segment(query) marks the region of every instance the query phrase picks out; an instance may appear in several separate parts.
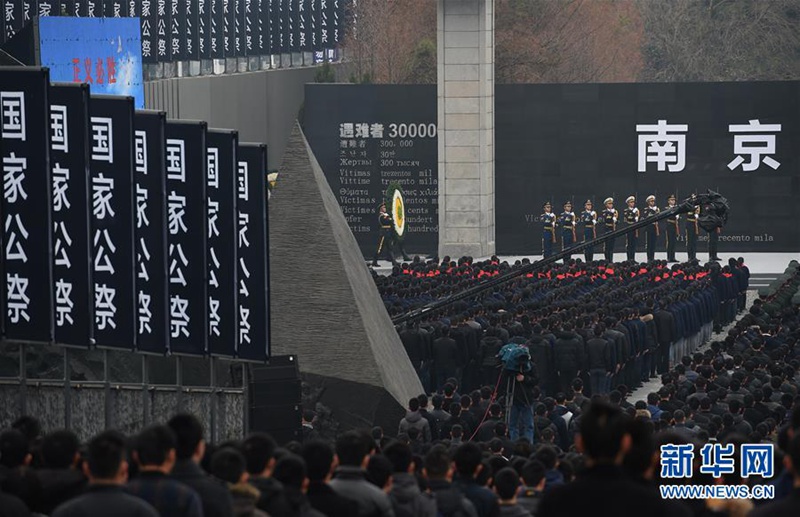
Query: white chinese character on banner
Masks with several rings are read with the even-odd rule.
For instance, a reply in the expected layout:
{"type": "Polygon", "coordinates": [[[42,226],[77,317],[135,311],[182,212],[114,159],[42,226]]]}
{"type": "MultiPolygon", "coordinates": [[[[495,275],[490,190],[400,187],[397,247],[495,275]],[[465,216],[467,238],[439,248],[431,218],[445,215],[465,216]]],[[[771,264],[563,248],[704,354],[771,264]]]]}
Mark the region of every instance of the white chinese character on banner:
{"type": "Polygon", "coordinates": [[[369,124],[365,123],[359,123],[355,125],[355,138],[368,138],[370,133],[369,130],[369,124]]]}
{"type": "Polygon", "coordinates": [[[209,314],[208,318],[209,322],[209,334],[215,336],[220,336],[219,325],[221,321],[219,313],[220,302],[216,299],[209,297],[209,314]]]}
{"type": "Polygon", "coordinates": [[[777,133],[781,131],[781,124],[761,124],[758,119],[753,119],[747,124],[735,124],[729,125],[729,132],[734,134],[734,152],[737,156],[728,164],[728,169],[733,170],[740,166],[744,172],[756,171],[762,162],[776,171],[781,164],[770,156],[776,153],[776,135],[763,133],[777,133]],[[744,156],[749,156],[749,161],[745,162],[744,156]]]}
{"type": "Polygon", "coordinates": [[[55,212],[59,212],[63,209],[69,209],[71,205],[67,196],[69,184],[70,174],[69,169],[62,168],[59,163],[56,163],[53,168],[52,174],[53,192],[53,209],[55,212]]]}
{"type": "Polygon", "coordinates": [[[140,237],[139,240],[139,249],[137,252],[137,261],[140,268],[137,277],[144,280],[145,282],[149,282],[149,273],[147,269],[147,265],[149,262],[151,256],[145,242],[144,238],[140,237]]]}
{"type": "Polygon", "coordinates": [[[341,138],[353,138],[355,133],[354,132],[354,123],[340,123],[339,128],[340,131],[339,136],[341,138]]]}
{"type": "Polygon", "coordinates": [[[15,92],[8,91],[0,92],[0,109],[2,112],[2,137],[5,139],[15,139],[25,141],[26,137],[25,110],[25,101],[24,92],[19,91],[15,92]]]}
{"type": "Polygon", "coordinates": [[[219,236],[220,234],[218,229],[216,223],[218,219],[219,209],[219,202],[209,199],[208,202],[208,238],[219,236]]]}
{"type": "Polygon", "coordinates": [[[183,182],[185,181],[185,166],[184,162],[185,154],[185,145],[183,140],[177,139],[168,139],[167,142],[166,152],[167,168],[167,179],[183,182]]]}
{"type": "Polygon", "coordinates": [[[219,156],[219,148],[209,148],[207,156],[207,186],[215,188],[219,188],[218,166],[219,156]]]}
{"type": "Polygon", "coordinates": [[[249,219],[249,214],[247,213],[239,212],[238,216],[239,230],[238,248],[247,247],[251,246],[247,238],[247,234],[249,219]]]}
{"type": "Polygon", "coordinates": [[[111,202],[113,197],[114,181],[113,177],[106,178],[101,172],[98,177],[92,178],[92,191],[93,213],[94,217],[99,220],[105,219],[107,216],[114,217],[115,213],[112,207],[111,202]]]}
{"type": "Polygon", "coordinates": [[[249,200],[249,191],[248,178],[249,164],[246,162],[238,162],[238,174],[237,178],[238,182],[238,198],[245,201],[249,200]]]}
{"type": "Polygon", "coordinates": [[[239,340],[240,344],[249,343],[251,342],[250,335],[250,330],[251,326],[249,320],[250,309],[246,307],[239,305],[239,340]]]}
{"type": "Polygon", "coordinates": [[[135,168],[136,172],[144,175],[148,175],[147,156],[147,134],[145,131],[135,130],[134,149],[135,168]]]}
{"type": "Polygon", "coordinates": [[[383,138],[384,134],[384,125],[379,123],[373,123],[370,127],[370,136],[373,138],[383,138]]]}
{"type": "Polygon", "coordinates": [[[92,131],[92,160],[113,163],[113,127],[111,118],[103,117],[91,117],[92,131]]]}
{"type": "Polygon", "coordinates": [[[62,279],[58,279],[56,283],[56,291],[55,296],[56,300],[56,322],[57,326],[62,327],[68,325],[73,325],[74,321],[72,317],[72,311],[75,303],[70,298],[72,290],[72,284],[67,282],[62,279]]]}
{"type": "Polygon", "coordinates": [[[64,221],[55,222],[55,229],[54,233],[55,243],[54,247],[55,261],[55,266],[62,266],[67,269],[71,269],[71,263],[67,252],[72,244],[72,240],[68,232],[64,221]]]}
{"type": "Polygon", "coordinates": [[[186,233],[188,230],[182,218],[185,214],[186,200],[185,196],[181,196],[172,191],[168,197],[168,230],[171,235],[176,235],[179,233],[186,233]]]}
{"type": "Polygon", "coordinates": [[[146,334],[152,334],[152,329],[150,323],[152,317],[152,313],[150,308],[151,296],[139,290],[138,295],[138,313],[139,329],[138,333],[141,335],[146,334]]]}
{"type": "Polygon", "coordinates": [[[245,298],[249,297],[249,291],[247,287],[247,281],[250,277],[250,273],[246,265],[246,263],[243,257],[239,257],[239,264],[241,272],[240,279],[240,283],[239,294],[245,297],[245,298]]]}
{"type": "Polygon", "coordinates": [[[3,156],[4,196],[5,203],[15,203],[20,199],[27,199],[27,194],[23,187],[23,183],[25,179],[25,173],[27,166],[27,159],[23,157],[19,158],[13,152],[8,156],[3,156]]]}
{"type": "Polygon", "coordinates": [[[103,284],[95,284],[95,323],[98,330],[104,330],[109,327],[116,330],[115,314],[117,309],[114,304],[114,299],[116,294],[116,290],[103,284]]]}
{"type": "Polygon", "coordinates": [[[10,319],[11,323],[19,323],[21,319],[30,322],[30,317],[27,311],[30,301],[26,293],[29,283],[28,279],[20,276],[16,273],[12,275],[7,272],[7,314],[10,319]]]}
{"type": "Polygon", "coordinates": [[[51,131],[51,146],[53,150],[60,151],[67,153],[69,152],[67,117],[67,107],[63,105],[50,105],[51,131]]]}
{"type": "Polygon", "coordinates": [[[189,301],[177,296],[170,297],[170,329],[172,338],[179,338],[182,334],[185,338],[190,336],[188,328],[190,321],[188,313],[189,301]]]}
{"type": "Polygon", "coordinates": [[[211,264],[213,265],[209,271],[209,286],[216,288],[219,288],[219,283],[216,275],[216,271],[220,269],[220,263],[216,255],[215,249],[210,246],[209,251],[211,259],[211,264]]]}
{"type": "Polygon", "coordinates": [[[150,224],[146,214],[148,195],[148,191],[140,185],[136,185],[136,225],[137,229],[141,229],[143,226],[147,228],[150,224]]]}
{"type": "Polygon", "coordinates": [[[8,214],[5,222],[6,244],[6,261],[20,260],[25,264],[27,261],[27,256],[22,245],[21,240],[27,240],[29,235],[23,224],[19,214],[8,214]],[[16,226],[17,231],[11,230],[12,224],[16,226]],[[18,240],[17,232],[22,238],[18,240]]]}
{"type": "Polygon", "coordinates": [[[650,125],[646,124],[639,124],[635,127],[638,134],[638,172],[646,172],[648,163],[656,163],[658,171],[664,171],[668,168],[670,172],[679,172],[685,169],[686,145],[686,134],[680,134],[688,132],[688,125],[682,124],[667,124],[667,120],[658,120],[657,124],[650,125]]]}
{"type": "Polygon", "coordinates": [[[109,234],[108,229],[97,229],[93,238],[95,253],[95,261],[94,259],[95,272],[107,272],[113,275],[115,272],[111,259],[111,255],[115,254],[116,248],[109,234]],[[100,241],[101,237],[105,242],[105,247],[100,241]]]}
{"type": "Polygon", "coordinates": [[[169,269],[170,279],[170,283],[175,284],[179,284],[185,287],[187,284],[183,272],[182,267],[189,267],[189,262],[184,253],[181,244],[169,244],[169,255],[171,259],[169,269]]]}

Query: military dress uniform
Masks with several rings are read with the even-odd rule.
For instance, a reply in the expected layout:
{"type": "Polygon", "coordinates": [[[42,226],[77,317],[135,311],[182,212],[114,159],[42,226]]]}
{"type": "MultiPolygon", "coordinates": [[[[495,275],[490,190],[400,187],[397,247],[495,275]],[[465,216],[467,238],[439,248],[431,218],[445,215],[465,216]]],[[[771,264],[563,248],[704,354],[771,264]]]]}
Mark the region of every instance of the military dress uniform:
{"type": "MultiPolygon", "coordinates": [[[[574,245],[576,238],[576,233],[575,229],[576,223],[576,219],[575,215],[572,211],[571,202],[564,203],[564,211],[559,215],[558,223],[561,228],[562,238],[562,251],[574,245]]],[[[571,258],[568,254],[563,261],[567,261],[571,258]]]]}
{"type": "Polygon", "coordinates": [[[379,215],[378,213],[380,236],[378,246],[375,253],[372,264],[374,266],[378,266],[378,260],[384,253],[384,258],[393,264],[397,264],[393,252],[394,233],[392,217],[389,213],[380,209],[385,209],[385,203],[379,206],[379,215]]]}
{"type": "MultiPolygon", "coordinates": [[[[580,218],[584,228],[584,242],[593,241],[596,237],[597,213],[592,208],[592,204],[589,199],[585,204],[585,210],[581,213],[580,218]]],[[[585,259],[587,263],[593,261],[593,246],[589,246],[584,250],[585,259]]]]}
{"type": "Polygon", "coordinates": [[[699,233],[698,219],[700,207],[696,206],[694,210],[687,212],[685,224],[688,260],[696,260],[697,246],[697,241],[699,233]]]}
{"type": "MultiPolygon", "coordinates": [[[[635,260],[635,257],[638,240],[638,230],[636,230],[627,234],[626,252],[627,256],[627,260],[635,260]]],[[[634,206],[628,206],[624,209],[623,216],[626,225],[632,225],[639,221],[640,214],[638,208],[634,206]]],[[[630,196],[626,199],[626,203],[635,202],[635,196],[630,196]]]]}
{"type": "MultiPolygon", "coordinates": [[[[658,221],[655,221],[647,227],[645,231],[646,237],[646,252],[648,262],[652,262],[655,258],[658,237],[660,236],[660,229],[658,221]]],[[[643,210],[643,216],[645,219],[654,217],[660,213],[660,209],[655,204],[649,205],[651,201],[655,203],[655,196],[651,195],[646,198],[647,204],[643,210]]]]}
{"type": "MultiPolygon", "coordinates": [[[[679,224],[680,214],[677,213],[666,219],[666,242],[667,260],[670,262],[677,262],[676,255],[676,247],[677,239],[680,235],[679,224]]],[[[670,195],[668,199],[669,204],[665,208],[666,211],[675,207],[675,195],[670,195]]]]}
{"type": "Polygon", "coordinates": [[[556,241],[555,230],[557,216],[552,212],[547,211],[551,204],[548,201],[543,207],[546,211],[539,217],[542,224],[542,241],[543,257],[547,258],[553,255],[553,245],[556,241]]]}
{"type": "MultiPolygon", "coordinates": [[[[619,215],[617,210],[613,206],[614,199],[609,197],[605,199],[604,204],[606,207],[601,214],[601,218],[603,222],[604,233],[607,234],[615,231],[619,215]]],[[[615,243],[615,238],[610,238],[605,242],[604,251],[604,255],[605,261],[610,263],[613,262],[614,249],[615,243]]]]}

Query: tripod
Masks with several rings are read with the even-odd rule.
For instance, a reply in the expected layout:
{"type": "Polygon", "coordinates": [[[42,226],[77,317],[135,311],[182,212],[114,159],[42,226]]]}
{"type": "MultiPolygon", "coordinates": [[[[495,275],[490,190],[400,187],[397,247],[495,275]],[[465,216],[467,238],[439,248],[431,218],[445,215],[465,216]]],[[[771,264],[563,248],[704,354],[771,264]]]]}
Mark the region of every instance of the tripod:
{"type": "MultiPolygon", "coordinates": [[[[521,366],[519,371],[509,370],[503,372],[507,375],[506,388],[505,413],[505,422],[510,435],[513,436],[518,433],[519,424],[519,420],[512,422],[512,414],[514,403],[514,398],[517,381],[516,376],[524,373],[521,366]],[[512,428],[515,432],[512,433],[512,428]]],[[[533,436],[535,429],[533,422],[533,409],[527,394],[523,387],[522,392],[525,399],[525,406],[524,410],[531,414],[524,417],[530,419],[531,429],[531,443],[533,443],[533,436]]]]}

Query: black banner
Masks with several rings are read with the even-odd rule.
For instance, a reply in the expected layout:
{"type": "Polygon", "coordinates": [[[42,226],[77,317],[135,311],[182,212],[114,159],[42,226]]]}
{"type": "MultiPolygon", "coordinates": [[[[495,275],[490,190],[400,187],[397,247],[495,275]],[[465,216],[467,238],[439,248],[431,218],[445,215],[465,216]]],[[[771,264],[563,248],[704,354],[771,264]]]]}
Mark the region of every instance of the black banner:
{"type": "Polygon", "coordinates": [[[185,59],[192,60],[200,60],[199,35],[199,7],[196,0],[181,0],[184,2],[185,20],[185,39],[184,43],[185,53],[185,59]]]}
{"type": "Polygon", "coordinates": [[[104,16],[107,18],[117,18],[126,17],[127,10],[122,0],[104,0],[104,16]]]}
{"type": "Polygon", "coordinates": [[[269,0],[256,0],[256,13],[255,46],[256,52],[260,55],[265,55],[269,54],[269,0]]]}
{"type": "Polygon", "coordinates": [[[166,204],[165,113],[153,111],[137,111],[134,118],[135,130],[134,151],[136,206],[136,280],[138,325],[137,330],[137,351],[163,354],[169,350],[169,301],[167,263],[166,204]]]}
{"type": "Polygon", "coordinates": [[[87,13],[88,6],[88,0],[68,0],[72,5],[71,11],[70,15],[77,17],[86,17],[87,13]]]}
{"type": "Polygon", "coordinates": [[[278,13],[277,11],[280,38],[279,39],[279,52],[284,53],[289,52],[289,36],[288,32],[289,28],[289,21],[288,17],[289,13],[289,7],[290,1],[286,0],[274,0],[278,2],[278,13]]]}
{"type": "Polygon", "coordinates": [[[330,26],[330,35],[331,39],[329,47],[333,48],[344,39],[344,0],[328,0],[330,8],[329,22],[330,26]]]}
{"type": "Polygon", "coordinates": [[[63,0],[55,4],[59,6],[59,11],[57,15],[60,16],[75,16],[74,6],[75,4],[74,0],[63,0]]]}
{"type": "Polygon", "coordinates": [[[35,0],[22,0],[22,27],[26,26],[31,21],[32,17],[36,15],[36,4],[35,0]]]}
{"type": "Polygon", "coordinates": [[[247,56],[259,55],[255,48],[256,40],[255,30],[257,29],[257,23],[256,14],[254,11],[254,6],[255,0],[241,0],[242,4],[242,22],[241,26],[243,33],[243,41],[244,51],[247,56]]]}
{"type": "Polygon", "coordinates": [[[156,63],[158,60],[158,45],[156,37],[158,29],[157,3],[160,0],[142,0],[136,3],[135,12],[134,16],[140,17],[140,21],[142,44],[142,63],[156,63]]]}
{"type": "Polygon", "coordinates": [[[208,40],[209,54],[209,58],[214,59],[220,59],[225,57],[225,48],[223,31],[225,30],[226,23],[226,19],[224,15],[223,6],[228,0],[208,0],[209,18],[209,26],[208,30],[209,36],[208,40]]]}
{"type": "Polygon", "coordinates": [[[208,274],[208,352],[213,355],[234,356],[237,342],[238,303],[237,294],[237,237],[238,233],[236,208],[237,158],[238,135],[235,131],[209,130],[207,136],[207,164],[208,250],[207,258],[208,274]]]}
{"type": "Polygon", "coordinates": [[[114,96],[92,96],[90,103],[91,125],[91,194],[92,198],[91,237],[93,245],[93,290],[95,319],[94,339],[97,346],[133,349],[136,342],[134,217],[133,166],[133,127],[134,101],[132,97],[114,96]]]}
{"type": "Polygon", "coordinates": [[[85,84],[64,84],[52,86],[50,90],[50,119],[51,141],[53,243],[54,262],[53,267],[55,311],[55,342],[77,346],[90,346],[94,324],[92,292],[93,288],[92,279],[89,200],[89,153],[90,149],[89,86],[85,84]]]}
{"type": "Polygon", "coordinates": [[[84,17],[97,18],[103,17],[103,0],[85,0],[85,5],[81,7],[85,8],[85,12],[82,14],[84,17]]]}
{"type": "Polygon", "coordinates": [[[186,7],[185,0],[169,0],[170,13],[171,19],[170,28],[170,55],[172,61],[179,61],[187,59],[185,42],[186,24],[186,7]]]}
{"type": "Polygon", "coordinates": [[[331,30],[331,17],[332,11],[330,7],[332,0],[317,0],[319,3],[318,10],[319,12],[317,22],[319,34],[319,45],[320,49],[324,49],[332,47],[331,30]]]}
{"type": "Polygon", "coordinates": [[[142,0],[127,0],[125,8],[127,12],[124,16],[133,18],[134,17],[139,17],[140,15],[142,0]]]}
{"type": "Polygon", "coordinates": [[[210,9],[212,1],[208,0],[198,0],[197,9],[197,39],[198,55],[200,59],[210,59],[210,49],[211,47],[209,43],[210,35],[211,13],[210,9]]]}
{"type": "Polygon", "coordinates": [[[206,247],[207,225],[206,196],[206,122],[168,121],[166,128],[166,167],[168,267],[169,277],[170,350],[175,353],[194,354],[204,354],[207,350],[207,296],[206,247]]]}
{"type": "Polygon", "coordinates": [[[222,15],[223,19],[222,34],[224,57],[235,57],[234,35],[236,22],[233,2],[236,0],[221,0],[222,4],[222,15]]]}
{"type": "Polygon", "coordinates": [[[297,20],[297,46],[300,51],[305,52],[310,52],[313,48],[312,44],[313,40],[312,7],[309,0],[297,0],[296,6],[297,12],[296,16],[297,20]]]}
{"type": "Polygon", "coordinates": [[[246,56],[244,42],[244,11],[243,4],[244,0],[231,0],[233,15],[233,55],[236,57],[241,57],[246,56]]]}
{"type": "Polygon", "coordinates": [[[309,5],[310,27],[311,43],[311,47],[313,51],[321,50],[320,41],[320,0],[307,0],[309,5]]]}
{"type": "Polygon", "coordinates": [[[168,6],[168,2],[176,1],[178,0],[154,0],[156,3],[156,24],[155,28],[156,48],[156,61],[169,61],[171,56],[171,2],[168,6]]]}
{"type": "Polygon", "coordinates": [[[281,54],[281,48],[283,35],[282,34],[281,13],[283,0],[267,0],[269,4],[269,43],[270,49],[269,53],[272,55],[281,54]]]}
{"type": "Polygon", "coordinates": [[[290,0],[286,2],[286,17],[287,23],[286,27],[287,41],[287,52],[299,52],[299,30],[298,7],[294,0],[290,0]]]}
{"type": "Polygon", "coordinates": [[[5,40],[9,40],[23,27],[23,5],[22,0],[3,0],[4,8],[3,12],[4,30],[5,40]]]}
{"type": "Polygon", "coordinates": [[[50,143],[48,103],[49,76],[47,69],[9,67],[0,69],[0,121],[4,194],[0,212],[4,226],[3,237],[4,338],[12,340],[51,342],[53,335],[53,299],[51,238],[52,233],[50,168],[49,153],[50,143]]]}
{"type": "Polygon", "coordinates": [[[332,87],[310,84],[306,86],[305,133],[350,226],[365,256],[372,257],[378,245],[379,233],[377,210],[390,183],[398,182],[403,190],[406,208],[406,227],[404,235],[404,247],[407,252],[436,255],[438,246],[438,145],[436,119],[437,110],[435,87],[426,85],[381,86],[359,85],[332,87]]]}
{"type": "Polygon", "coordinates": [[[238,280],[239,284],[238,303],[238,327],[237,356],[243,359],[264,361],[269,357],[268,230],[266,202],[266,145],[239,145],[238,152],[237,187],[238,237],[238,280]]]}

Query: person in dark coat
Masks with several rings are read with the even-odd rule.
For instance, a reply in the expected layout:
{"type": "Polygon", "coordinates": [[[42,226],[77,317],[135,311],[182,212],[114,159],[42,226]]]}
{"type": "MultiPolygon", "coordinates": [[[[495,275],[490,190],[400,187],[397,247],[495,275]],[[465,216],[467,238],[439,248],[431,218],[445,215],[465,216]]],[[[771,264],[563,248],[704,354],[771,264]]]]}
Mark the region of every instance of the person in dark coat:
{"type": "Polygon", "coordinates": [[[604,515],[619,517],[668,517],[671,508],[658,494],[646,489],[627,477],[621,469],[622,460],[630,443],[630,437],[627,433],[625,416],[620,408],[601,401],[591,403],[587,411],[581,415],[580,433],[576,438],[576,446],[587,456],[587,468],[577,480],[547,492],[541,502],[537,517],[549,517],[567,515],[593,515],[601,508],[604,515]]]}
{"type": "Polygon", "coordinates": [[[786,497],[757,507],[749,513],[749,517],[794,517],[800,514],[800,434],[796,434],[790,442],[789,453],[785,459],[785,465],[788,471],[792,473],[794,480],[794,487],[791,493],[786,497]]]}
{"type": "Polygon", "coordinates": [[[496,385],[500,369],[500,361],[498,357],[498,353],[504,344],[499,335],[499,331],[494,327],[489,327],[485,332],[485,336],[481,339],[479,347],[480,351],[481,377],[483,385],[492,386],[496,385]]]}
{"type": "Polygon", "coordinates": [[[605,329],[604,325],[598,323],[593,331],[594,335],[586,344],[587,356],[587,367],[589,371],[591,395],[603,394],[607,393],[607,380],[613,372],[615,366],[613,345],[606,339],[603,336],[605,329]]]}
{"type": "Polygon", "coordinates": [[[202,425],[195,416],[187,414],[179,414],[169,420],[168,425],[176,435],[176,462],[171,473],[171,477],[185,484],[196,491],[201,499],[204,517],[231,517],[233,513],[233,503],[231,495],[226,486],[221,482],[207,475],[200,467],[200,462],[205,453],[205,444],[202,425]]]}
{"type": "Polygon", "coordinates": [[[370,517],[377,516],[394,517],[393,507],[387,494],[366,479],[366,468],[371,450],[366,438],[356,431],[350,431],[338,436],[336,443],[336,453],[341,463],[335,472],[334,478],[329,484],[337,494],[357,502],[358,510],[354,517],[370,517]]]}
{"type": "Polygon", "coordinates": [[[573,379],[577,377],[579,372],[585,368],[585,354],[583,342],[579,335],[573,332],[572,323],[566,322],[563,325],[563,329],[556,334],[556,341],[554,347],[554,359],[556,368],[558,372],[558,383],[560,392],[565,392],[569,390],[573,379]]]}
{"type": "Polygon", "coordinates": [[[30,517],[31,512],[22,500],[12,495],[0,492],[0,514],[3,517],[30,517]]]}
{"type": "Polygon", "coordinates": [[[497,496],[486,488],[477,483],[475,478],[483,468],[482,461],[482,452],[479,446],[471,441],[461,445],[456,451],[453,458],[458,475],[455,485],[474,506],[479,517],[499,517],[499,506],[497,496]]]}
{"type": "Polygon", "coordinates": [[[283,485],[286,498],[290,505],[289,517],[326,517],[323,513],[312,507],[304,491],[309,481],[307,475],[307,471],[305,462],[302,457],[292,454],[286,454],[276,463],[273,476],[283,485]]]}
{"type": "Polygon", "coordinates": [[[302,455],[306,463],[309,482],[307,496],[311,506],[329,517],[350,517],[358,513],[358,506],[356,502],[338,494],[328,485],[338,462],[334,455],[333,448],[325,441],[312,441],[303,446],[302,455]]]}
{"type": "Polygon", "coordinates": [[[520,487],[520,478],[516,470],[510,467],[506,467],[499,470],[493,477],[494,490],[500,500],[500,515],[503,517],[532,517],[531,513],[524,507],[518,503],[517,493],[520,487]]]}
{"type": "Polygon", "coordinates": [[[442,336],[432,342],[432,355],[436,381],[436,389],[441,389],[447,379],[451,377],[455,376],[458,364],[458,348],[455,340],[450,337],[450,328],[445,326],[441,330],[442,336]]]}
{"type": "Polygon", "coordinates": [[[527,344],[532,362],[534,366],[541,390],[546,394],[554,396],[556,388],[555,375],[556,370],[553,357],[553,343],[544,335],[542,326],[538,324],[533,326],[533,335],[527,344]]]}
{"type": "Polygon", "coordinates": [[[391,464],[393,469],[391,490],[389,494],[396,517],[437,517],[436,498],[430,494],[421,492],[417,481],[413,474],[415,465],[413,461],[411,448],[406,444],[397,441],[390,444],[383,450],[383,454],[391,464]]]}
{"type": "Polygon", "coordinates": [[[88,482],[80,468],[79,441],[77,436],[70,430],[59,430],[46,435],[42,440],[40,452],[43,464],[42,468],[35,470],[41,487],[41,493],[33,510],[49,516],[57,506],[81,494],[86,490],[88,482]]]}
{"type": "Polygon", "coordinates": [[[158,512],[151,505],[139,498],[124,492],[123,487],[128,477],[128,464],[125,458],[126,450],[124,437],[115,431],[106,431],[92,439],[88,447],[86,460],[83,465],[83,470],[89,481],[89,487],[86,493],[61,505],[53,512],[52,517],[105,517],[112,514],[116,517],[159,517],[158,512]]]}
{"type": "Polygon", "coordinates": [[[287,515],[291,513],[290,505],[285,496],[281,482],[275,479],[272,474],[276,463],[275,452],[277,446],[273,438],[269,434],[256,432],[249,435],[242,444],[242,451],[246,459],[249,476],[248,482],[260,491],[260,496],[257,507],[271,515],[278,516],[287,515]]]}
{"type": "Polygon", "coordinates": [[[675,319],[668,306],[669,300],[665,300],[666,304],[661,308],[655,312],[654,317],[658,342],[658,350],[657,354],[658,360],[658,374],[666,373],[669,367],[669,358],[670,348],[677,338],[675,331],[675,319]]]}
{"type": "Polygon", "coordinates": [[[229,446],[219,449],[212,455],[210,472],[218,479],[226,482],[233,501],[233,516],[238,517],[267,517],[267,513],[257,508],[257,504],[260,498],[260,491],[248,482],[248,475],[245,458],[239,450],[229,446]]]}
{"type": "Polygon", "coordinates": [[[152,505],[162,517],[203,517],[202,506],[199,495],[193,489],[167,476],[174,466],[176,441],[174,434],[170,428],[164,425],[156,425],[143,430],[135,440],[133,455],[139,466],[139,473],[137,477],[129,481],[125,488],[128,493],[142,499],[152,505]]]}
{"type": "Polygon", "coordinates": [[[425,458],[423,472],[426,478],[429,490],[435,496],[438,515],[445,517],[478,517],[475,507],[452,483],[454,471],[448,450],[442,445],[435,445],[428,453],[425,458]]]}

